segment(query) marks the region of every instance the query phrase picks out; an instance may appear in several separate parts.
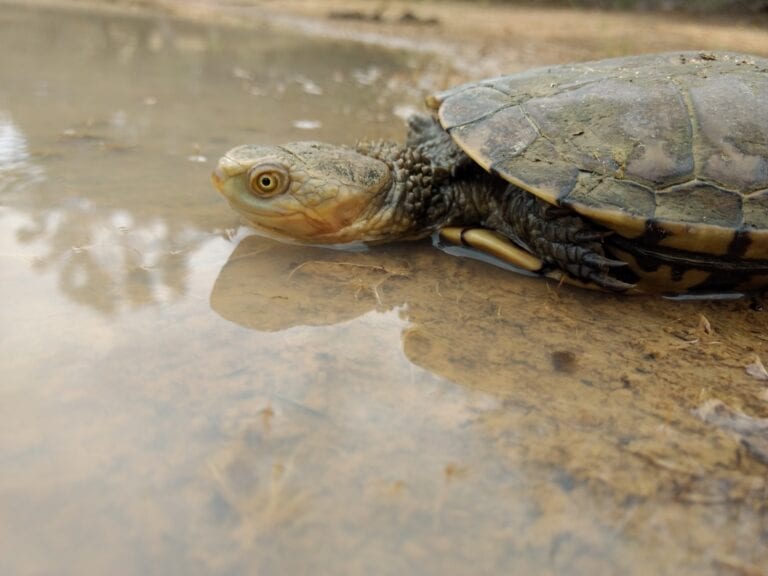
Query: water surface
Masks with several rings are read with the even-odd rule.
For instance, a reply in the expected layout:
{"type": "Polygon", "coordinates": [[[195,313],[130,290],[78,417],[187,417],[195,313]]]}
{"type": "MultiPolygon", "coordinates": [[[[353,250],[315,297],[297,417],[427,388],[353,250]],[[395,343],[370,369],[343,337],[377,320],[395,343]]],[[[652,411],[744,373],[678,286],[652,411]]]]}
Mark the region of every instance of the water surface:
{"type": "Polygon", "coordinates": [[[207,177],[219,154],[238,143],[312,138],[350,143],[363,136],[402,137],[401,113],[418,104],[428,64],[417,56],[289,34],[264,27],[240,29],[193,24],[166,18],[0,7],[0,284],[4,303],[0,314],[0,574],[404,574],[566,573],[571,574],[756,574],[768,564],[766,387],[744,369],[768,351],[765,316],[744,303],[674,303],[652,298],[627,298],[561,287],[441,253],[426,244],[398,245],[354,253],[288,246],[252,236],[214,192],[207,177]]]}

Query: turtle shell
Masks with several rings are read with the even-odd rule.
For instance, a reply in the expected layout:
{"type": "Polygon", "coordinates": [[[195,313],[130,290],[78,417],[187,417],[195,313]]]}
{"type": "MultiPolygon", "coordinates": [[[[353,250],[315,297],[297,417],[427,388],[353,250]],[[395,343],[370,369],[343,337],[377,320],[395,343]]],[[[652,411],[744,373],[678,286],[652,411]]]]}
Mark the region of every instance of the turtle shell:
{"type": "Polygon", "coordinates": [[[761,259],[768,259],[768,60],[738,53],[687,53],[683,52],[633,57],[543,68],[461,86],[428,98],[427,104],[436,111],[442,126],[476,163],[550,203],[566,207],[626,237],[660,246],[712,255],[761,259]]]}

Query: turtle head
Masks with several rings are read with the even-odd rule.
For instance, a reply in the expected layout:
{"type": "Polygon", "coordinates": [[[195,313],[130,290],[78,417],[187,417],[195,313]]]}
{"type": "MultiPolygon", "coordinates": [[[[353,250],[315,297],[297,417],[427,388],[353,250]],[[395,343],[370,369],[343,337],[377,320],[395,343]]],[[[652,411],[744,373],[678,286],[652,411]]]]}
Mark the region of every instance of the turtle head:
{"type": "Polygon", "coordinates": [[[212,176],[213,183],[234,209],[262,234],[279,239],[311,244],[341,244],[388,240],[392,230],[388,217],[387,196],[395,178],[390,164],[378,158],[344,147],[314,142],[298,142],[279,146],[244,145],[234,148],[221,158],[212,176]]]}

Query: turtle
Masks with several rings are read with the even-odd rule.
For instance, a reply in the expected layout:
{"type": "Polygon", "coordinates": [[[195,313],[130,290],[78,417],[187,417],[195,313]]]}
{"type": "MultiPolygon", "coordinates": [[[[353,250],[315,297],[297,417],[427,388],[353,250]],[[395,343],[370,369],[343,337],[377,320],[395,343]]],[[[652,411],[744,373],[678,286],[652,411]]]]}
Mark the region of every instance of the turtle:
{"type": "Polygon", "coordinates": [[[426,97],[427,113],[410,116],[406,142],[364,141],[351,147],[315,142],[295,142],[276,146],[251,144],[235,147],[221,158],[211,178],[218,190],[245,220],[264,235],[293,242],[336,245],[371,244],[438,236],[442,242],[466,247],[532,273],[582,286],[616,292],[727,293],[768,287],[768,59],[731,52],[672,52],[549,66],[461,85],[426,97]]]}

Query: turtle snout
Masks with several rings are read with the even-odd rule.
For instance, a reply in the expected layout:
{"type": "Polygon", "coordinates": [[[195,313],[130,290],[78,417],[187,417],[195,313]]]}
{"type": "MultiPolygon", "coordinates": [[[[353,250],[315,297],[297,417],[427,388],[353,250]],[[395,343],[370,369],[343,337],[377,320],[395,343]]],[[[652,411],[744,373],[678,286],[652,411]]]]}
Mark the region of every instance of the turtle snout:
{"type": "Polygon", "coordinates": [[[220,167],[218,167],[211,173],[211,179],[213,184],[221,194],[223,186],[226,175],[220,167]]]}
{"type": "Polygon", "coordinates": [[[220,193],[223,193],[223,188],[226,181],[233,176],[244,171],[244,168],[242,164],[225,155],[219,161],[211,176],[212,181],[214,185],[220,193]]]}

